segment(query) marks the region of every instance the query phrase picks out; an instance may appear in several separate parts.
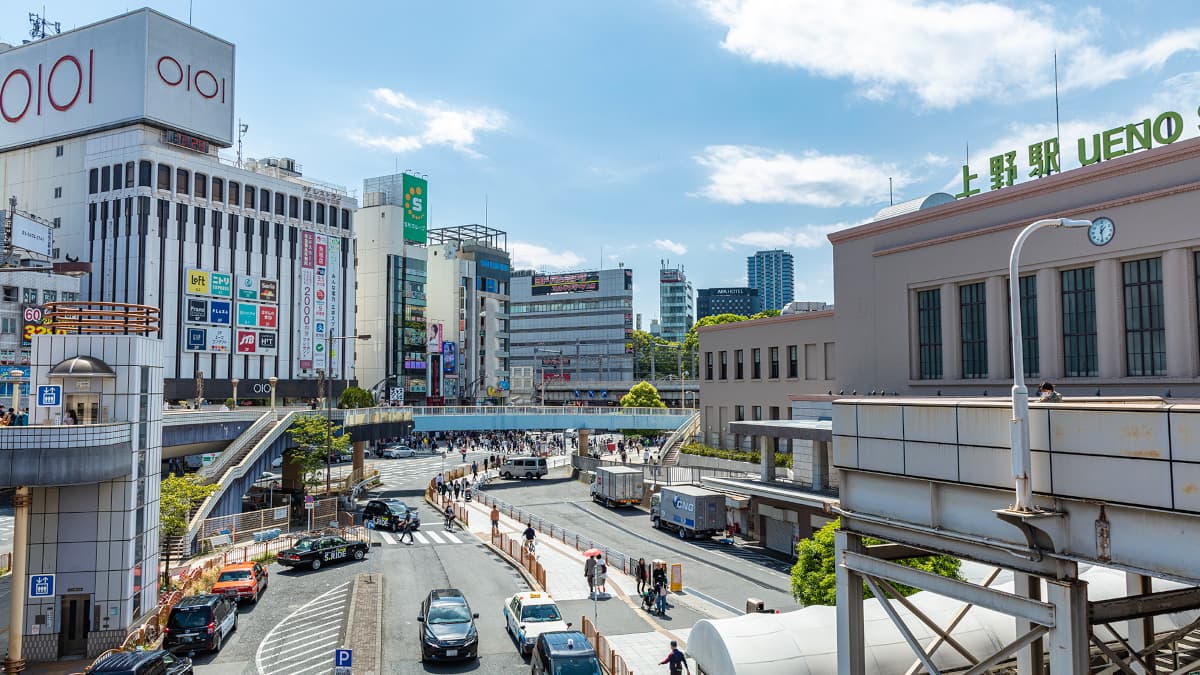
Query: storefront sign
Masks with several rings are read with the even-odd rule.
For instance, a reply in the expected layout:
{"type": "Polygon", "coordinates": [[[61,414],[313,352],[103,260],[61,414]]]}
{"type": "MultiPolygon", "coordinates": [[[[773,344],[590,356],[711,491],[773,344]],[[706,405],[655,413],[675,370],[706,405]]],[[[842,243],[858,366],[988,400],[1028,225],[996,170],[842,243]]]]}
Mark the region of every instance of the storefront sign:
{"type": "Polygon", "coordinates": [[[531,295],[538,296],[559,293],[594,291],[599,290],[599,271],[533,276],[531,283],[531,295]]]}
{"type": "Polygon", "coordinates": [[[423,244],[427,243],[427,208],[428,188],[426,180],[404,173],[402,180],[404,215],[404,240],[423,244]]]}

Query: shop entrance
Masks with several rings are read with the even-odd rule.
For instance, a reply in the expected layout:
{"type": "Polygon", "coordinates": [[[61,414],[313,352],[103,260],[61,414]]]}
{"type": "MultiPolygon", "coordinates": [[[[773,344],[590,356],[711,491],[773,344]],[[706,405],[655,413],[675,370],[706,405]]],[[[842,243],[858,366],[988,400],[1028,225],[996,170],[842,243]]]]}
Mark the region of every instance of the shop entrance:
{"type": "Polygon", "coordinates": [[[87,638],[90,627],[89,618],[91,611],[90,595],[62,595],[61,600],[62,609],[59,652],[61,656],[85,656],[87,651],[87,638]]]}
{"type": "Polygon", "coordinates": [[[73,412],[75,417],[75,424],[95,424],[104,422],[103,417],[103,411],[100,405],[100,393],[73,393],[66,395],[66,405],[64,411],[64,422],[68,412],[73,412]]]}

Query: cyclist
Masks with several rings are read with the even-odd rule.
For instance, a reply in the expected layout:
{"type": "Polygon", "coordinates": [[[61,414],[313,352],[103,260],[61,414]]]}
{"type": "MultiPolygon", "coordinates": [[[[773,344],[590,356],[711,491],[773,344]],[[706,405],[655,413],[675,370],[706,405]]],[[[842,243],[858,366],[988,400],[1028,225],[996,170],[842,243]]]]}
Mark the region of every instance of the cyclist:
{"type": "Polygon", "coordinates": [[[452,505],[447,505],[444,512],[445,520],[444,527],[451,530],[454,523],[455,517],[453,507],[452,505]]]}
{"type": "Polygon", "coordinates": [[[525,547],[528,552],[533,553],[536,545],[535,542],[536,532],[532,526],[532,522],[531,520],[526,529],[524,530],[523,535],[525,539],[525,547]]]}

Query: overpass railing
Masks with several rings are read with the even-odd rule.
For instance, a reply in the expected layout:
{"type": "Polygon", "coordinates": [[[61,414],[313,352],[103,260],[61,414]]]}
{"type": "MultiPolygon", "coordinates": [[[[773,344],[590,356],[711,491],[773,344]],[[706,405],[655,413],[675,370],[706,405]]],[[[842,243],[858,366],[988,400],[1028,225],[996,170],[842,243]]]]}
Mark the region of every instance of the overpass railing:
{"type": "Polygon", "coordinates": [[[247,428],[223,451],[218,454],[210,465],[201,469],[199,473],[204,482],[210,482],[215,478],[222,476],[232,462],[238,455],[240,451],[247,443],[252,442],[265,429],[275,421],[275,415],[268,411],[260,415],[256,421],[247,428]]]}
{"type": "Polygon", "coordinates": [[[700,484],[703,477],[730,477],[743,478],[749,475],[757,475],[757,465],[750,465],[754,470],[742,471],[704,467],[678,466],[667,466],[655,464],[627,463],[577,455],[571,455],[571,467],[581,472],[593,472],[596,468],[604,466],[622,466],[642,470],[644,482],[669,485],[700,484]]]}
{"type": "Polygon", "coordinates": [[[594,415],[629,416],[639,415],[650,416],[685,417],[696,413],[696,409],[638,407],[624,408],[616,407],[530,406],[439,406],[435,407],[410,407],[413,416],[475,415],[594,415]]]}

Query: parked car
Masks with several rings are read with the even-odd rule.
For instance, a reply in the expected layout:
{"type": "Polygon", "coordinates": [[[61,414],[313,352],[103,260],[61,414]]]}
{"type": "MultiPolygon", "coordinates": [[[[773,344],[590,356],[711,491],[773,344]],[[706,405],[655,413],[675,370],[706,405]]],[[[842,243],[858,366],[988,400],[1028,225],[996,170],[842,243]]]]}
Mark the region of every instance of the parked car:
{"type": "Polygon", "coordinates": [[[417,619],[420,624],[422,660],[467,660],[475,658],[478,652],[478,633],[474,620],[480,615],[472,612],[464,595],[458,589],[436,589],[431,591],[423,602],[417,619]]]}
{"type": "Polygon", "coordinates": [[[505,459],[499,470],[500,475],[505,478],[539,478],[548,473],[548,464],[545,458],[522,456],[513,456],[505,459]]]}
{"type": "Polygon", "coordinates": [[[261,563],[253,562],[226,565],[221,571],[217,581],[212,589],[212,593],[229,597],[235,600],[249,600],[256,603],[263,592],[267,589],[269,572],[261,563]]]}
{"type": "Polygon", "coordinates": [[[282,475],[280,473],[264,471],[255,482],[255,486],[265,488],[269,488],[277,490],[281,488],[282,475]]]}
{"type": "Polygon", "coordinates": [[[405,514],[410,514],[410,520],[413,531],[420,528],[420,516],[418,510],[397,499],[370,500],[363,510],[363,523],[374,518],[377,528],[385,527],[395,531],[399,530],[405,514]]]}
{"type": "Polygon", "coordinates": [[[194,675],[193,665],[190,658],[175,656],[168,651],[160,649],[147,651],[119,652],[104,656],[92,665],[88,672],[106,675],[194,675]]]}
{"type": "Polygon", "coordinates": [[[212,594],[203,594],[183,598],[171,609],[164,632],[163,647],[173,652],[206,650],[219,652],[226,637],[237,628],[238,614],[236,603],[228,597],[212,594]]]}
{"type": "Polygon", "coordinates": [[[295,546],[279,553],[277,559],[280,564],[291,567],[309,566],[314,571],[319,569],[325,564],[340,562],[351,559],[362,560],[369,551],[369,544],[360,541],[349,542],[339,536],[317,536],[303,538],[297,542],[295,546]]]}
{"type": "Polygon", "coordinates": [[[531,658],[531,675],[602,675],[600,663],[592,646],[585,635],[578,631],[550,631],[539,634],[531,658]]]}
{"type": "Polygon", "coordinates": [[[381,452],[381,457],[391,459],[416,456],[416,451],[410,447],[402,445],[395,445],[384,448],[381,452]]]}
{"type": "Polygon", "coordinates": [[[503,611],[507,630],[517,643],[519,649],[523,655],[531,654],[539,634],[549,631],[565,631],[572,625],[564,621],[562,615],[553,599],[547,593],[528,592],[516,594],[506,600],[503,611]]]}

